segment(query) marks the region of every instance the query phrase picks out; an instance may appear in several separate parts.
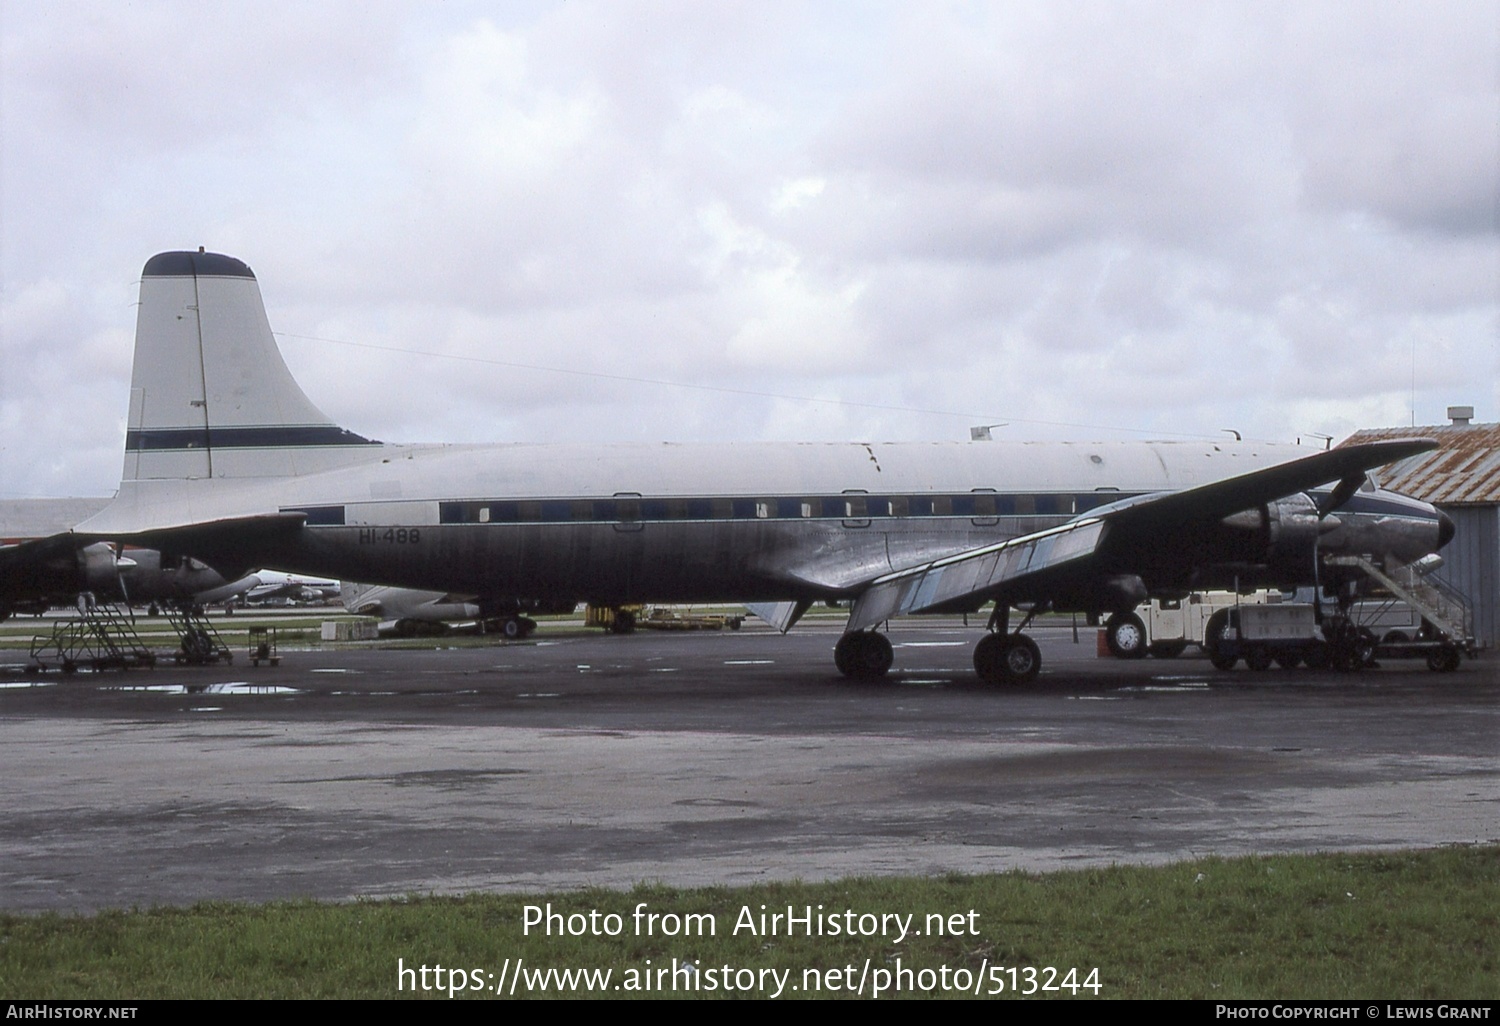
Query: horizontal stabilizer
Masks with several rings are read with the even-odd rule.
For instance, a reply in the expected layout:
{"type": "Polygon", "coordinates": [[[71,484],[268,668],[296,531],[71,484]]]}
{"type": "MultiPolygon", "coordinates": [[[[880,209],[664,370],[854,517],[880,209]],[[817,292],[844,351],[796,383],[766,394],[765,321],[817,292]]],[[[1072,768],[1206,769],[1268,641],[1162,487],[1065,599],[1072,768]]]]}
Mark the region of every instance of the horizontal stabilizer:
{"type": "Polygon", "coordinates": [[[1106,523],[1093,518],[965,552],[877,579],[856,601],[845,631],[865,630],[893,617],[935,611],[949,603],[983,595],[1017,579],[1094,555],[1100,543],[1106,523]]]}

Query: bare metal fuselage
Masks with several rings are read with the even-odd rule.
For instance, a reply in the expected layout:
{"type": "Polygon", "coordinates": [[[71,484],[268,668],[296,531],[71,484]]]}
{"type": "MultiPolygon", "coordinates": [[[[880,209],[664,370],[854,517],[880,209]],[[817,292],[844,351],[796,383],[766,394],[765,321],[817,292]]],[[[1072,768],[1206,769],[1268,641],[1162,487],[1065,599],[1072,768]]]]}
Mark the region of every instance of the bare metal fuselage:
{"type": "MultiPolygon", "coordinates": [[[[1233,447],[1186,443],[977,443],[941,444],[776,444],[433,447],[384,446],[359,464],[288,479],[225,478],[188,482],[155,481],[137,494],[127,481],[113,510],[135,522],[168,522],[188,507],[196,520],[293,513],[306,516],[306,526],[210,556],[226,568],[261,565],[343,579],[472,594],[503,603],[774,601],[852,597],[882,574],[1062,524],[1123,497],[1177,491],[1273,465],[1306,451],[1287,446],[1233,447]]],[[[1266,517],[1204,537],[1212,559],[1193,552],[1194,581],[1184,580],[1171,551],[1161,553],[1152,588],[1167,591],[1189,586],[1311,583],[1314,569],[1302,551],[1277,556],[1266,517]],[[1220,565],[1222,581],[1207,580],[1220,565]]],[[[1323,527],[1325,548],[1342,538],[1369,551],[1424,554],[1436,544],[1438,526],[1430,506],[1387,493],[1364,496],[1367,513],[1343,513],[1323,527]]]]}

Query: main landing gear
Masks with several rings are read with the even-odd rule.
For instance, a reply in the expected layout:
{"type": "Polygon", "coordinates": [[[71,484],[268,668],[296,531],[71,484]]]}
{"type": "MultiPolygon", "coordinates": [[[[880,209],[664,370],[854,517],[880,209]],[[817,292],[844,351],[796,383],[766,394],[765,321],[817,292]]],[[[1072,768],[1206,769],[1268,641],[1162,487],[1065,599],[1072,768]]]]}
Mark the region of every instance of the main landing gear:
{"type": "MultiPolygon", "coordinates": [[[[1041,657],[1037,644],[1022,633],[1034,614],[1029,612],[1016,632],[1008,632],[1009,609],[997,609],[990,619],[990,631],[978,643],[974,651],[974,667],[981,681],[991,685],[1006,685],[1026,683],[1037,678],[1041,667],[1041,657]]],[[[834,650],[834,661],[841,674],[853,679],[873,680],[885,677],[893,664],[893,651],[890,642],[883,634],[869,630],[846,633],[840,638],[834,650]]]]}
{"type": "Polygon", "coordinates": [[[1038,647],[1034,641],[1022,633],[1034,617],[1037,609],[1029,611],[1015,632],[1009,632],[1009,607],[997,603],[989,622],[989,633],[979,641],[974,650],[974,667],[981,682],[991,685],[1012,685],[1030,682],[1038,676],[1041,666],[1041,657],[1038,647]]]}

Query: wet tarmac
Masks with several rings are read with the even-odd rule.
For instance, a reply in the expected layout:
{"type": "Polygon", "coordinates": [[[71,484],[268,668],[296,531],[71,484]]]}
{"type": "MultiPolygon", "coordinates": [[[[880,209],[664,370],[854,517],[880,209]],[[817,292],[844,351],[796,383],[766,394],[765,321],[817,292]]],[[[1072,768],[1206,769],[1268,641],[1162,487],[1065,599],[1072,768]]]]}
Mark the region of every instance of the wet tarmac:
{"type": "Polygon", "coordinates": [[[680,885],[1160,862],[1198,855],[1426,846],[1500,840],[1500,659],[1479,660],[1442,675],[1410,662],[1350,675],[1287,671],[1217,673],[1204,659],[1125,662],[1096,658],[1092,633],[1046,626],[1035,632],[1047,664],[1037,683],[999,691],[978,684],[969,665],[977,632],[950,621],[895,628],[896,668],[884,683],[849,683],[831,668],[836,628],[611,636],[581,633],[485,647],[285,652],[279,667],[222,666],[41,677],[0,671],[0,908],[81,910],[222,900],[320,899],[663,882],[680,885]]]}

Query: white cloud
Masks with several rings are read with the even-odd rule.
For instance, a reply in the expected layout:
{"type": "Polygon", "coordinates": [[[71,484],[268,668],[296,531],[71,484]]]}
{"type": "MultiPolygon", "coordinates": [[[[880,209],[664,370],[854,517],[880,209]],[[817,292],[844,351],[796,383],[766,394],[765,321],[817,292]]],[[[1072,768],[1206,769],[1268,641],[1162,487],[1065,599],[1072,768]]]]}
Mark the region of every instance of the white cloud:
{"type": "Polygon", "coordinates": [[[1500,417],[1500,256],[1494,202],[1500,174],[1500,42],[1491,4],[1196,4],[807,5],[578,3],[207,7],[177,3],[9,5],[0,71],[0,429],[1,489],[13,494],[110,490],[118,472],[135,273],[153,251],[204,245],[243,257],[258,271],[277,330],[382,346],[606,375],[592,377],[287,339],[287,357],[315,400],[352,427],[384,438],[433,440],[764,437],[965,438],[969,415],[1012,422],[1004,437],[1239,430],[1265,438],[1347,430],[1393,417],[1439,419],[1447,402],[1474,403],[1481,420],[1500,417]],[[874,402],[908,412],[758,397],[747,393],[874,402]]]}

